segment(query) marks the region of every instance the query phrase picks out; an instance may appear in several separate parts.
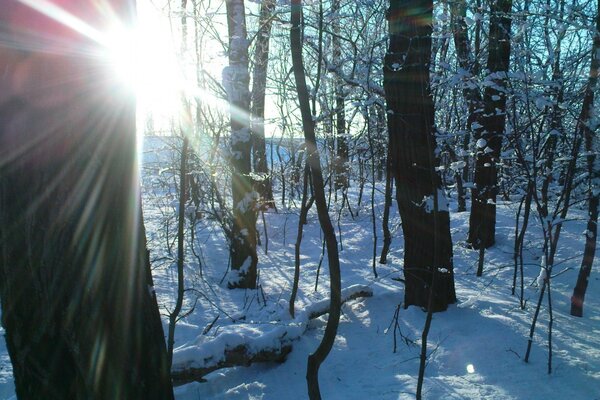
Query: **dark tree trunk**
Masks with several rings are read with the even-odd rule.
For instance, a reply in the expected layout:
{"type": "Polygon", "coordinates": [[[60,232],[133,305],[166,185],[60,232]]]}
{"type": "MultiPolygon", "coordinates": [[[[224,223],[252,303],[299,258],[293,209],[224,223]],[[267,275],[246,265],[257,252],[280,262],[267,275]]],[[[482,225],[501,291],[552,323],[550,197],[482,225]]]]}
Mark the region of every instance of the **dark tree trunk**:
{"type": "Polygon", "coordinates": [[[418,0],[406,1],[392,0],[388,12],[390,40],[384,67],[384,87],[386,96],[391,167],[396,181],[396,196],[401,217],[405,244],[404,269],[405,281],[405,306],[416,305],[427,309],[430,303],[433,311],[441,311],[456,301],[452,260],[452,246],[447,205],[439,176],[435,170],[438,162],[434,155],[436,145],[434,121],[434,107],[429,84],[429,70],[431,55],[432,14],[433,0],[418,0]],[[436,269],[436,285],[433,302],[429,302],[430,286],[436,269]]]}
{"type": "Polygon", "coordinates": [[[388,151],[388,155],[386,159],[386,178],[385,191],[384,210],[382,222],[383,234],[384,236],[383,245],[380,257],[379,263],[383,264],[387,264],[387,257],[392,240],[391,233],[389,227],[389,223],[390,211],[392,203],[392,197],[393,179],[392,172],[390,166],[390,156],[388,151]]]}
{"type": "Polygon", "coordinates": [[[483,97],[484,109],[483,115],[479,118],[474,130],[475,138],[477,142],[476,147],[475,174],[470,217],[468,241],[474,248],[491,247],[495,242],[496,208],[496,199],[498,191],[497,165],[499,161],[505,126],[506,102],[506,76],[509,67],[510,51],[510,40],[512,0],[499,0],[491,2],[490,16],[489,47],[487,66],[488,79],[491,84],[486,86],[483,97]]]}
{"type": "Polygon", "coordinates": [[[272,185],[267,164],[265,136],[265,126],[264,122],[265,114],[265,98],[270,39],[272,22],[275,6],[275,0],[264,0],[261,4],[259,20],[259,29],[257,33],[254,58],[254,65],[252,95],[252,106],[251,110],[253,142],[253,160],[254,172],[261,176],[260,180],[256,182],[255,186],[259,194],[262,208],[275,208],[272,189],[272,185]]]}
{"type": "MultiPolygon", "coordinates": [[[[86,54],[98,54],[97,44],[17,2],[3,2],[0,18],[0,34],[11,47],[0,46],[3,72],[0,82],[0,257],[0,294],[7,347],[12,361],[16,392],[19,399],[173,399],[163,332],[153,287],[141,216],[135,140],[135,99],[115,79],[102,60],[86,58],[86,54]]],[[[103,31],[109,21],[102,21],[96,8],[86,2],[60,2],[65,9],[103,31]]],[[[113,0],[111,4],[115,12],[129,21],[133,14],[134,2],[113,0]]]]}
{"type": "MultiPolygon", "coordinates": [[[[468,28],[466,22],[466,0],[460,0],[452,3],[450,8],[452,15],[452,32],[457,55],[457,59],[460,66],[468,75],[465,79],[470,79],[474,76],[475,60],[471,50],[470,41],[468,35],[468,28]]],[[[473,85],[465,84],[462,89],[469,111],[469,130],[471,124],[478,115],[477,110],[482,107],[482,101],[481,94],[478,88],[473,85]]]]}
{"type": "Polygon", "coordinates": [[[314,353],[309,356],[307,367],[307,380],[309,399],[314,400],[321,399],[318,380],[318,374],[320,366],[329,353],[334,343],[338,328],[341,309],[341,285],[340,266],[337,242],[334,229],[328,212],[325,195],[324,184],[315,134],[314,123],[310,109],[308,88],[306,84],[302,53],[302,5],[301,0],[291,0],[291,22],[290,41],[292,52],[293,69],[300,107],[307,154],[307,161],[310,168],[314,193],[314,197],[319,220],[326,244],[330,277],[330,299],[329,316],[322,341],[314,353]]]}
{"type": "Polygon", "coordinates": [[[462,147],[463,153],[462,160],[464,164],[462,171],[456,171],[456,176],[458,199],[458,212],[466,211],[466,192],[463,183],[468,178],[470,170],[468,152],[469,144],[472,136],[472,131],[481,124],[481,120],[483,108],[483,101],[480,90],[473,81],[476,74],[476,61],[471,49],[471,45],[468,34],[468,29],[466,21],[466,0],[460,0],[450,4],[453,36],[458,62],[463,71],[467,73],[462,89],[463,96],[467,104],[468,112],[468,116],[466,122],[465,136],[462,142],[462,147]]]}
{"type": "Polygon", "coordinates": [[[598,213],[600,198],[600,169],[598,165],[597,155],[593,152],[597,147],[597,137],[588,126],[594,103],[594,94],[597,87],[598,76],[600,69],[600,0],[597,7],[596,28],[592,51],[592,60],[590,68],[590,74],[580,117],[579,124],[584,133],[586,144],[589,180],[588,195],[588,218],[585,247],[584,253],[576,285],[571,298],[571,315],[583,317],[583,306],[589,278],[596,250],[598,213]]]}
{"type": "Polygon", "coordinates": [[[248,59],[248,45],[245,18],[244,0],[227,0],[226,4],[229,39],[229,65],[224,72],[225,86],[227,90],[231,109],[231,137],[230,141],[231,153],[232,183],[233,211],[233,227],[231,241],[231,264],[232,274],[228,284],[230,288],[255,288],[257,283],[257,267],[258,259],[256,251],[257,242],[256,227],[257,212],[256,207],[256,195],[250,175],[251,171],[251,151],[252,145],[249,122],[250,99],[249,86],[248,59]]]}

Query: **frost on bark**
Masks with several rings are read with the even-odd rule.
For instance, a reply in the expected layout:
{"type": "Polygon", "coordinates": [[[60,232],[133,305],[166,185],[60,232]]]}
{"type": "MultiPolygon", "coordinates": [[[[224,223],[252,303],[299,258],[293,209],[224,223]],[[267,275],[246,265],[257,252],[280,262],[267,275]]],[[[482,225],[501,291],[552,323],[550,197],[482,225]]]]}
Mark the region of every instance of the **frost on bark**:
{"type": "Polygon", "coordinates": [[[429,70],[431,54],[432,15],[433,5],[432,0],[416,0],[408,1],[392,0],[388,11],[389,33],[389,47],[384,60],[384,85],[387,110],[390,153],[390,167],[396,180],[396,196],[401,217],[405,244],[404,266],[405,284],[405,307],[413,304],[427,309],[432,278],[435,272],[435,287],[431,304],[433,311],[441,311],[456,301],[452,259],[452,245],[449,226],[449,213],[440,179],[434,168],[439,164],[434,154],[436,146],[434,120],[434,107],[429,84],[429,70]]]}
{"type": "Polygon", "coordinates": [[[483,98],[484,108],[483,115],[471,124],[476,140],[476,153],[474,182],[475,186],[472,192],[472,201],[469,228],[468,242],[475,248],[487,248],[495,244],[496,206],[496,199],[498,191],[498,175],[497,166],[500,161],[500,153],[505,126],[506,104],[506,86],[505,82],[509,66],[510,52],[510,41],[512,0],[498,0],[490,3],[490,13],[489,48],[487,64],[487,76],[484,82],[485,88],[483,98]]]}
{"type": "MultiPolygon", "coordinates": [[[[0,34],[11,47],[0,46],[3,73],[0,77],[0,296],[2,303],[2,324],[6,331],[7,348],[12,362],[16,393],[19,399],[173,399],[163,333],[151,276],[142,222],[136,159],[135,100],[115,80],[102,62],[88,55],[100,53],[97,44],[17,2],[3,2],[0,14],[0,34]]],[[[61,1],[61,6],[100,30],[104,16],[91,4],[74,1],[61,1]]],[[[133,2],[115,0],[110,2],[116,15],[132,16],[133,2]]]]}
{"type": "Polygon", "coordinates": [[[272,186],[267,163],[265,136],[265,99],[268,61],[269,57],[269,46],[272,22],[275,8],[275,0],[263,0],[261,4],[259,20],[259,29],[256,37],[252,91],[252,106],[251,110],[252,120],[253,148],[253,163],[255,175],[260,177],[255,186],[260,196],[261,207],[266,208],[275,208],[272,186]]]}
{"type": "Polygon", "coordinates": [[[226,5],[229,40],[229,66],[224,69],[223,74],[224,85],[230,102],[231,125],[231,137],[230,142],[232,178],[233,222],[230,253],[232,274],[229,280],[229,288],[255,288],[257,283],[256,222],[257,215],[256,208],[257,195],[253,188],[253,183],[251,177],[251,155],[252,143],[250,129],[250,104],[248,58],[248,44],[245,17],[244,0],[227,0],[226,5]]]}

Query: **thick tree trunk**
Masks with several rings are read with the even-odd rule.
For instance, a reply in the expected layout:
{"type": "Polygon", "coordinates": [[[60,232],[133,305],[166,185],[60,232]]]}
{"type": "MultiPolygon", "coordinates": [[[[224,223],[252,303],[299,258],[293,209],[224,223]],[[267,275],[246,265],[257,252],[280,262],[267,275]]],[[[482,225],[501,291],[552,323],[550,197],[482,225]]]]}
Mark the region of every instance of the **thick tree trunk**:
{"type": "Polygon", "coordinates": [[[254,172],[262,177],[255,185],[260,197],[261,208],[275,208],[273,196],[272,185],[267,164],[265,136],[265,98],[270,39],[272,22],[275,6],[275,0],[263,0],[261,4],[259,20],[259,29],[257,33],[254,58],[254,64],[251,111],[253,143],[253,160],[254,172]]]}
{"type": "Polygon", "coordinates": [[[439,175],[435,171],[438,162],[434,155],[436,145],[434,121],[434,107],[429,84],[429,70],[431,54],[432,12],[433,0],[418,0],[406,1],[392,0],[388,12],[390,39],[384,67],[384,87],[386,96],[391,167],[396,181],[396,196],[402,221],[405,245],[404,268],[405,282],[405,306],[416,305],[427,309],[430,303],[434,311],[441,311],[456,301],[452,260],[452,243],[450,233],[448,209],[439,175]],[[433,301],[429,303],[429,294],[434,272],[436,276],[436,288],[433,301]],[[440,207],[434,209],[436,201],[440,207]]]}
{"type": "Polygon", "coordinates": [[[231,137],[230,141],[231,153],[232,183],[233,211],[233,227],[231,241],[231,263],[232,275],[229,280],[229,288],[255,288],[257,283],[257,267],[258,259],[256,251],[257,242],[256,229],[257,212],[256,207],[256,195],[250,175],[251,171],[251,150],[252,146],[249,115],[250,103],[248,61],[248,46],[244,4],[244,0],[227,0],[226,4],[229,40],[229,65],[223,72],[224,84],[228,94],[231,110],[231,137]]]}
{"type": "Polygon", "coordinates": [[[310,109],[309,95],[306,83],[302,54],[302,5],[301,0],[292,0],[291,7],[291,19],[292,27],[290,33],[290,41],[292,52],[293,69],[302,118],[302,122],[307,152],[307,161],[310,168],[318,217],[324,237],[326,243],[330,277],[330,301],[329,316],[322,341],[314,353],[309,356],[306,375],[308,387],[309,399],[314,400],[321,398],[318,380],[318,374],[320,366],[331,350],[337,333],[341,309],[341,283],[340,266],[337,241],[326,203],[324,184],[315,134],[314,123],[310,109]]]}
{"type": "Polygon", "coordinates": [[[496,208],[496,199],[498,191],[497,165],[500,160],[500,153],[505,126],[506,102],[506,76],[509,69],[511,17],[512,0],[498,0],[491,3],[490,15],[489,49],[487,65],[488,75],[486,79],[488,83],[485,88],[483,100],[484,106],[484,113],[478,120],[474,130],[476,145],[475,174],[470,217],[468,241],[474,248],[491,247],[495,242],[496,208]]]}
{"type": "Polygon", "coordinates": [[[594,104],[594,96],[597,86],[598,76],[600,69],[600,0],[597,7],[596,30],[592,50],[592,59],[590,69],[590,74],[580,117],[579,124],[584,133],[588,165],[589,182],[588,193],[588,218],[585,247],[584,253],[576,285],[571,298],[571,315],[583,317],[583,306],[589,278],[596,250],[597,236],[598,211],[600,199],[600,167],[596,153],[599,140],[589,126],[594,104]]]}
{"type": "MultiPolygon", "coordinates": [[[[0,18],[1,35],[11,47],[0,46],[3,71],[0,81],[0,295],[2,303],[2,323],[6,331],[7,347],[12,361],[16,392],[19,399],[173,399],[163,333],[152,283],[141,216],[135,145],[135,102],[133,96],[118,84],[102,60],[87,58],[86,54],[99,54],[96,43],[17,2],[3,2],[0,18]]],[[[114,20],[114,13],[107,19],[88,3],[62,1],[62,7],[102,31],[114,20]]],[[[113,0],[111,4],[114,12],[128,19],[132,17],[133,2],[113,0]]]]}

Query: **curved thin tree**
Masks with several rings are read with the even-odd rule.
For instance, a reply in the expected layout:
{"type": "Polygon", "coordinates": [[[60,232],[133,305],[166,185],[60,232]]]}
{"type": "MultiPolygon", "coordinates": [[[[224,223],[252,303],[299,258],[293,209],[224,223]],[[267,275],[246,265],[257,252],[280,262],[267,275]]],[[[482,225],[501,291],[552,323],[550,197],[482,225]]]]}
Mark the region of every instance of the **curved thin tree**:
{"type": "Polygon", "coordinates": [[[320,158],[316,142],[314,121],[310,109],[310,99],[307,87],[302,56],[302,20],[303,16],[301,0],[292,0],[291,7],[291,24],[290,39],[292,55],[293,69],[302,119],[303,128],[307,151],[307,161],[310,168],[318,217],[325,239],[329,266],[330,280],[330,303],[329,316],[322,341],[314,353],[308,357],[307,375],[308,393],[311,400],[321,399],[318,378],[318,374],[320,366],[329,353],[334,343],[338,328],[341,309],[341,282],[338,246],[334,229],[328,211],[325,194],[323,177],[320,162],[320,158]]]}

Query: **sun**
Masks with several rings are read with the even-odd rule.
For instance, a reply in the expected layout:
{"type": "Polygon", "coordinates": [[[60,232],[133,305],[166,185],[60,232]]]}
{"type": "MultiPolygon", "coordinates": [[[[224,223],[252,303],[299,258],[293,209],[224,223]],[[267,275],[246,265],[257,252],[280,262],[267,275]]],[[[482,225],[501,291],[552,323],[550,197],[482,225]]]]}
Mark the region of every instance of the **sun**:
{"type": "Polygon", "coordinates": [[[117,27],[107,31],[105,44],[109,65],[119,82],[135,93],[140,111],[150,113],[156,112],[166,115],[175,115],[181,106],[181,101],[185,86],[182,70],[168,27],[163,27],[158,17],[152,18],[138,16],[137,25],[133,27],[117,27]]]}
{"type": "MultiPolygon", "coordinates": [[[[139,1],[134,25],[121,21],[118,14],[109,1],[103,0],[87,4],[83,2],[79,3],[73,0],[18,0],[19,3],[36,11],[48,20],[63,26],[69,33],[62,33],[67,39],[79,36],[86,37],[96,43],[99,53],[92,52],[91,57],[99,57],[103,64],[107,63],[117,79],[124,87],[136,94],[138,110],[149,113],[157,109],[166,115],[175,115],[180,108],[182,95],[185,87],[174,41],[168,18],[159,11],[148,1],[139,1]]],[[[82,56],[86,57],[91,56],[82,48],[82,56]]]]}

